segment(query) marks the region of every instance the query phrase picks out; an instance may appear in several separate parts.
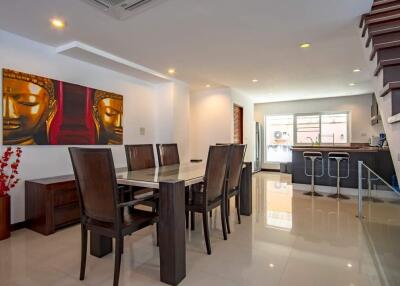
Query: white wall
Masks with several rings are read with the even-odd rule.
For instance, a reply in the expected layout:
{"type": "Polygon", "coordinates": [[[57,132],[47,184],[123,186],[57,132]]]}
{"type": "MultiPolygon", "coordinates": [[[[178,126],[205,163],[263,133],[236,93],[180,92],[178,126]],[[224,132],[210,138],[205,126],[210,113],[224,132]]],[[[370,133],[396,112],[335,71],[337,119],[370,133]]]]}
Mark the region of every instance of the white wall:
{"type": "Polygon", "coordinates": [[[232,128],[233,116],[233,110],[230,89],[215,89],[196,93],[192,93],[190,97],[191,139],[191,154],[193,159],[201,159],[206,160],[209,146],[218,143],[227,143],[232,141],[233,127],[232,128]]]}
{"type": "Polygon", "coordinates": [[[248,144],[245,161],[253,161],[254,147],[254,107],[251,99],[235,91],[228,88],[222,88],[203,91],[191,94],[190,99],[191,135],[191,150],[192,158],[207,159],[208,150],[209,146],[218,143],[228,143],[233,141],[233,105],[236,104],[243,107],[244,117],[243,123],[244,133],[244,144],[248,144]]]}
{"type": "MultiPolygon", "coordinates": [[[[350,142],[355,143],[367,143],[371,135],[377,136],[381,132],[383,132],[383,126],[381,123],[371,127],[370,119],[372,99],[372,95],[357,95],[355,96],[338,97],[332,98],[318,99],[294,101],[289,101],[273,103],[255,104],[255,119],[264,126],[264,119],[265,115],[293,114],[298,113],[326,112],[337,111],[346,111],[350,112],[350,142]]],[[[264,168],[277,168],[276,164],[263,164],[264,168]]]]}
{"type": "MultiPolygon", "coordinates": [[[[123,121],[124,133],[124,144],[166,142],[179,141],[183,152],[182,157],[188,157],[189,141],[189,135],[187,127],[188,123],[183,123],[179,126],[187,131],[175,131],[173,127],[177,121],[185,121],[184,117],[188,116],[189,96],[185,86],[170,84],[168,93],[165,87],[157,87],[134,78],[64,56],[56,54],[52,48],[0,30],[0,68],[7,68],[43,76],[113,92],[124,95],[124,117],[123,121]],[[139,131],[141,127],[145,127],[145,135],[140,135],[139,131]],[[180,114],[168,119],[169,114],[174,115],[174,112],[180,114]],[[161,128],[159,122],[163,122],[165,128],[161,128]],[[170,137],[170,129],[174,135],[170,137]],[[179,105],[173,106],[178,101],[179,105]]],[[[22,180],[11,193],[12,201],[12,223],[23,221],[25,217],[25,209],[24,180],[67,174],[73,174],[67,148],[69,146],[25,146],[23,150],[22,162],[20,166],[20,176],[22,180]]],[[[112,147],[116,167],[127,166],[123,146],[112,147]]]]}
{"type": "Polygon", "coordinates": [[[176,142],[178,145],[179,153],[181,162],[187,162],[191,159],[190,156],[190,96],[188,87],[184,84],[174,83],[168,83],[164,84],[157,85],[157,93],[159,94],[155,108],[157,126],[156,127],[156,138],[158,143],[167,143],[176,142]]]}

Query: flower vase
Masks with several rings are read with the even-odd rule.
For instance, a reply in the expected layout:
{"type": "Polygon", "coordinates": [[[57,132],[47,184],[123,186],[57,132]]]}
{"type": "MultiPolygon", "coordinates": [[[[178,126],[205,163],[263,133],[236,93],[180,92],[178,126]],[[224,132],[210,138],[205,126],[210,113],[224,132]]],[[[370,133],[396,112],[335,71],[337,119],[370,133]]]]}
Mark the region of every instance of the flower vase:
{"type": "Polygon", "coordinates": [[[8,194],[0,196],[0,240],[2,240],[6,239],[10,237],[10,196],[8,194]]]}

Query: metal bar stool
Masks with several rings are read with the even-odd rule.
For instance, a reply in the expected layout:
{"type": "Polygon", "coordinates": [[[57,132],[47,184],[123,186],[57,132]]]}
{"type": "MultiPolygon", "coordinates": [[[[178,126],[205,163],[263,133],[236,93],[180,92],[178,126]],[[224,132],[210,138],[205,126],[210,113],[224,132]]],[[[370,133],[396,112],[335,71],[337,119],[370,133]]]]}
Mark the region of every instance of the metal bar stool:
{"type": "Polygon", "coordinates": [[[340,191],[340,183],[341,179],[345,179],[349,178],[349,166],[350,154],[346,152],[329,152],[328,155],[328,173],[329,177],[338,179],[337,180],[337,190],[336,194],[329,195],[328,197],[332,198],[341,199],[349,199],[349,197],[341,194],[340,191]],[[340,165],[342,161],[346,161],[347,163],[347,171],[345,175],[346,176],[341,176],[340,173],[340,165]],[[331,161],[336,161],[337,167],[337,171],[336,176],[331,174],[331,161]]]}
{"type": "Polygon", "coordinates": [[[324,176],[324,161],[321,152],[315,152],[305,151],[307,152],[303,152],[304,161],[305,169],[304,167],[305,176],[311,177],[311,191],[303,193],[305,194],[303,195],[316,196],[323,196],[315,191],[315,177],[320,177],[324,176]],[[315,172],[315,161],[320,160],[322,165],[321,170],[321,174],[316,175],[315,172]],[[311,173],[310,175],[307,171],[307,160],[311,160],[311,173]]]}

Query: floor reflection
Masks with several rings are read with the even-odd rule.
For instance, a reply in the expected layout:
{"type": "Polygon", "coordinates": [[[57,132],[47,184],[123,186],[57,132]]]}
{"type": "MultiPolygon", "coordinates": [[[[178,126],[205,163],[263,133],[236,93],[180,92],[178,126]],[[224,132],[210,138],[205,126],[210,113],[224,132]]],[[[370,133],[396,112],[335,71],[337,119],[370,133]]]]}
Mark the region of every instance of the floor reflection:
{"type": "MultiPolygon", "coordinates": [[[[326,198],[312,199],[293,189],[290,175],[261,172],[253,176],[253,216],[242,216],[242,224],[238,225],[234,202],[232,198],[230,219],[232,232],[226,242],[222,236],[219,208],[214,213],[210,223],[212,248],[213,252],[211,256],[205,253],[201,216],[196,215],[196,230],[186,232],[187,266],[187,276],[180,285],[237,286],[245,285],[258,286],[280,285],[285,286],[349,286],[361,285],[370,286],[381,285],[359,221],[355,218],[356,204],[354,200],[340,202],[326,198]]],[[[31,285],[92,285],[101,286],[112,285],[113,273],[113,254],[100,259],[88,256],[87,275],[83,282],[78,280],[80,255],[80,226],[73,226],[46,237],[25,229],[13,233],[11,239],[0,242],[0,286],[31,285]]],[[[159,282],[159,258],[158,249],[155,243],[155,228],[147,228],[125,238],[120,285],[166,285],[159,282]]],[[[386,234],[378,238],[385,241],[386,234]]]]}

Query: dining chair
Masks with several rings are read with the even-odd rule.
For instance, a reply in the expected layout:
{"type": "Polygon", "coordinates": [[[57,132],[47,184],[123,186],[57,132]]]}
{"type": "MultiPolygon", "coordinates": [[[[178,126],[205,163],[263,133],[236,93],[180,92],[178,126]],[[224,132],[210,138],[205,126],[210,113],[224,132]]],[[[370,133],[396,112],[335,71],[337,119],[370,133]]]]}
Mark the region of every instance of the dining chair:
{"type": "Polygon", "coordinates": [[[139,144],[135,145],[125,145],[126,156],[127,162],[128,170],[132,171],[145,169],[150,168],[154,168],[156,167],[153,148],[153,144],[139,144]]]}
{"type": "Polygon", "coordinates": [[[178,149],[178,147],[176,143],[172,144],[157,144],[156,146],[159,165],[160,166],[172,165],[176,164],[180,164],[179,154],[178,149]]]}
{"type": "Polygon", "coordinates": [[[241,224],[240,209],[240,194],[241,176],[242,174],[244,157],[247,145],[237,144],[230,144],[230,156],[228,166],[228,171],[226,187],[226,196],[225,194],[226,202],[226,206],[227,230],[230,234],[230,224],[229,220],[230,208],[230,199],[235,196],[235,203],[237,214],[238,219],[238,223],[241,224]]]}
{"type": "Polygon", "coordinates": [[[226,208],[225,187],[227,175],[229,154],[230,152],[230,146],[210,146],[207,159],[205,176],[200,188],[192,189],[190,199],[186,206],[186,211],[202,213],[204,234],[207,252],[210,256],[211,252],[211,248],[208,218],[208,212],[218,207],[221,207],[221,221],[224,240],[227,240],[226,219],[226,208]]]}
{"type": "MultiPolygon", "coordinates": [[[[125,151],[127,163],[128,171],[134,171],[156,167],[153,148],[153,144],[138,144],[136,145],[125,145],[125,151]]],[[[132,199],[139,198],[150,195],[154,195],[155,191],[154,189],[147,188],[133,187],[129,187],[129,194],[132,199]]],[[[152,207],[154,212],[156,205],[154,201],[149,200],[143,203],[152,207]]]]}
{"type": "Polygon", "coordinates": [[[104,149],[82,148],[70,147],[69,151],[71,159],[77,187],[81,221],[81,257],[80,280],[84,280],[85,275],[87,248],[87,232],[116,239],[115,247],[114,286],[118,286],[124,235],[129,235],[143,228],[158,222],[158,217],[155,213],[141,210],[136,210],[131,213],[126,211],[126,207],[130,206],[134,206],[144,201],[139,199],[123,203],[119,203],[119,196],[114,164],[111,149],[104,149]]]}
{"type": "MultiPolygon", "coordinates": [[[[180,160],[179,156],[178,147],[176,143],[172,143],[170,144],[156,144],[157,154],[159,166],[165,166],[177,164],[180,164],[180,160]]],[[[195,226],[195,217],[194,212],[191,212],[191,218],[190,216],[191,225],[191,229],[194,230],[195,226]]],[[[187,187],[186,190],[187,188],[185,195],[185,203],[187,204],[189,200],[189,192],[191,188],[192,187],[187,187]]],[[[185,212],[186,224],[186,228],[190,227],[189,226],[189,212],[187,211],[185,212]]]]}

